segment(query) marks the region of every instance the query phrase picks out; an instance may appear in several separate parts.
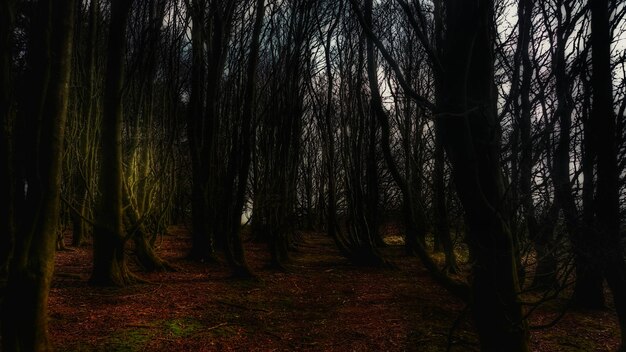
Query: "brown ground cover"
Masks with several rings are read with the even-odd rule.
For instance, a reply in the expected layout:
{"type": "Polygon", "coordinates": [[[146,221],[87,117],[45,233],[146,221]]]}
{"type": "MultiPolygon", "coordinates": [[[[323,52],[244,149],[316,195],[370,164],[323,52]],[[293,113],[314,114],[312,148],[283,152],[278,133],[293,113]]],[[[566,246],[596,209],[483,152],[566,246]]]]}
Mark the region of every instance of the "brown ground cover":
{"type": "MultiPolygon", "coordinates": [[[[397,266],[397,270],[354,267],[339,255],[330,240],[324,234],[304,233],[289,272],[277,272],[267,268],[267,250],[260,244],[246,243],[247,255],[251,266],[259,276],[259,281],[243,281],[230,278],[228,268],[222,265],[195,263],[184,259],[191,243],[184,228],[174,228],[171,234],[160,239],[159,254],[177,267],[179,271],[171,273],[137,273],[148,282],[123,288],[95,288],[87,285],[92,257],[89,247],[57,253],[55,276],[50,296],[51,337],[57,351],[385,351],[445,351],[450,342],[453,351],[469,351],[478,350],[468,314],[463,314],[464,306],[432,281],[417,259],[404,256],[401,246],[389,246],[383,251],[397,266]]],[[[615,313],[611,309],[601,312],[568,312],[550,329],[533,330],[531,338],[534,351],[614,351],[619,340],[615,313]]],[[[563,310],[565,299],[555,299],[542,306],[531,315],[531,326],[550,323],[563,310]]]]}

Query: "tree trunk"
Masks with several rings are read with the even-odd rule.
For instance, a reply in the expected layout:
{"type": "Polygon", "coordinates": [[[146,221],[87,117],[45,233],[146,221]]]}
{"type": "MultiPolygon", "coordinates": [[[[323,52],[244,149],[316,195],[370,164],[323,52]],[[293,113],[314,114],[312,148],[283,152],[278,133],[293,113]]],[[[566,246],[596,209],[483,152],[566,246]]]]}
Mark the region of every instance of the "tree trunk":
{"type": "MultiPolygon", "coordinates": [[[[0,184],[0,201],[2,205],[0,212],[0,289],[1,291],[8,272],[10,259],[12,254],[15,229],[14,216],[14,205],[12,201],[15,196],[15,179],[13,163],[13,143],[12,134],[14,119],[12,86],[13,80],[12,48],[15,17],[15,0],[2,0],[0,4],[0,174],[4,175],[5,181],[0,184]]],[[[0,305],[2,295],[0,291],[0,305]]]]}
{"type": "Polygon", "coordinates": [[[127,185],[123,186],[124,222],[126,230],[126,236],[131,238],[134,244],[135,254],[138,262],[145,271],[150,272],[157,272],[174,271],[174,268],[166,261],[160,258],[156,253],[143,223],[143,220],[139,214],[136,207],[131,201],[128,190],[127,185]]]}
{"type": "Polygon", "coordinates": [[[475,325],[478,331],[482,351],[529,352],[527,327],[518,298],[519,287],[513,241],[509,225],[503,215],[505,194],[500,165],[499,150],[500,146],[499,129],[495,108],[496,98],[493,77],[493,2],[486,0],[475,2],[460,0],[450,0],[446,2],[447,35],[444,46],[444,72],[442,86],[444,97],[440,113],[445,146],[452,165],[454,178],[458,194],[464,209],[469,227],[467,237],[474,260],[471,286],[472,294],[471,304],[475,325]]]}
{"type": "MultiPolygon", "coordinates": [[[[445,257],[445,265],[444,270],[451,273],[458,273],[458,267],[451,234],[446,200],[444,172],[445,162],[445,148],[443,138],[443,134],[441,121],[438,118],[435,122],[435,142],[434,181],[434,195],[433,204],[435,215],[435,236],[437,241],[443,246],[445,257]]],[[[444,43],[443,36],[444,32],[443,19],[444,13],[442,7],[442,0],[434,0],[435,22],[435,47],[441,57],[444,43]]],[[[442,72],[435,70],[434,74],[435,96],[437,105],[443,103],[444,95],[442,87],[442,72]]]]}
{"type": "Polygon", "coordinates": [[[192,163],[192,234],[192,247],[189,255],[191,259],[203,261],[215,261],[215,249],[213,243],[213,235],[210,230],[209,217],[209,160],[205,160],[210,146],[210,141],[206,134],[209,127],[204,120],[204,116],[206,93],[206,66],[204,49],[205,41],[205,0],[194,0],[190,10],[193,22],[192,33],[192,62],[191,91],[187,119],[187,133],[192,163]]]}
{"type": "Polygon", "coordinates": [[[23,163],[26,189],[24,193],[15,193],[13,199],[19,206],[17,215],[21,225],[16,230],[14,255],[11,261],[6,295],[2,307],[1,318],[2,349],[6,351],[51,351],[48,335],[48,295],[53,273],[55,246],[60,205],[61,161],[68,100],[72,45],[74,0],[60,1],[41,1],[37,4],[36,15],[33,19],[28,61],[29,91],[23,91],[22,106],[19,117],[24,123],[18,133],[22,139],[20,147],[29,147],[18,151],[27,163],[23,163]],[[34,98],[41,105],[33,104],[33,91],[37,94],[34,98]]]}
{"type": "Polygon", "coordinates": [[[600,262],[600,266],[612,292],[619,322],[621,333],[622,350],[626,349],[626,265],[620,235],[619,173],[618,169],[616,124],[613,106],[611,63],[610,55],[612,38],[609,20],[609,0],[595,0],[590,2],[592,18],[591,23],[592,67],[592,82],[593,98],[591,120],[594,138],[592,139],[597,157],[597,187],[595,200],[597,241],[600,245],[600,252],[594,253],[594,260],[600,262]]]}
{"type": "Polygon", "coordinates": [[[132,274],[127,270],[124,248],[125,244],[123,223],[122,168],[122,147],[121,138],[122,116],[122,90],[123,84],[127,20],[130,12],[131,0],[113,0],[111,6],[111,12],[104,99],[104,109],[101,128],[99,183],[100,198],[96,210],[96,222],[94,228],[94,235],[93,250],[94,256],[91,283],[100,286],[124,286],[134,281],[132,274]]]}
{"type": "Polygon", "coordinates": [[[435,155],[434,178],[434,199],[433,199],[435,211],[435,236],[441,244],[443,248],[445,257],[445,263],[444,270],[450,273],[457,273],[459,269],[456,259],[456,255],[454,251],[454,246],[450,231],[447,206],[445,196],[444,165],[444,158],[445,158],[441,127],[439,121],[435,121],[435,155]]]}

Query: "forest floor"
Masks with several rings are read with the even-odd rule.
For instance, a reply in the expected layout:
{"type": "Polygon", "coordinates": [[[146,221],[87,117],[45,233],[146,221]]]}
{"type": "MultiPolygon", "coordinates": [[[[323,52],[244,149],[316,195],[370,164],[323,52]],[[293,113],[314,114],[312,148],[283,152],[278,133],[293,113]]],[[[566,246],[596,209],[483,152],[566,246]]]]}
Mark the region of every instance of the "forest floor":
{"type": "MultiPolygon", "coordinates": [[[[171,234],[159,238],[159,254],[179,269],[175,273],[136,273],[148,283],[121,288],[95,288],[88,285],[92,253],[89,247],[59,252],[56,258],[56,270],[50,295],[51,339],[57,351],[357,351],[445,351],[450,342],[453,351],[478,351],[476,337],[463,303],[450,296],[432,280],[416,258],[405,256],[401,246],[388,246],[382,250],[398,267],[394,270],[355,267],[339,255],[332,242],[323,234],[309,233],[303,234],[289,273],[267,269],[268,255],[264,245],[246,242],[248,263],[259,276],[258,282],[232,279],[226,265],[197,263],[184,259],[191,242],[184,228],[173,228],[171,234]]],[[[569,311],[551,328],[531,331],[532,351],[614,351],[618,343],[618,330],[614,310],[598,312],[569,311]]],[[[553,299],[530,314],[530,325],[548,324],[560,315],[566,304],[566,299],[553,299]]]]}

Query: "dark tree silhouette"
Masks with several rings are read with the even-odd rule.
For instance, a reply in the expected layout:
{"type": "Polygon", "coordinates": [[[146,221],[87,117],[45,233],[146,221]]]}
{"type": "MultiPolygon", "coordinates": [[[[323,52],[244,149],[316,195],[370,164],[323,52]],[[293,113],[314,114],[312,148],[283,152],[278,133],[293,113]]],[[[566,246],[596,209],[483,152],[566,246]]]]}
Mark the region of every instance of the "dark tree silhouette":
{"type": "MultiPolygon", "coordinates": [[[[2,200],[4,219],[3,228],[14,243],[9,260],[8,278],[6,284],[6,294],[2,300],[1,321],[2,349],[8,351],[47,351],[51,349],[48,336],[48,295],[52,278],[57,228],[59,222],[62,144],[68,105],[72,47],[74,1],[38,1],[34,6],[29,31],[29,49],[24,84],[18,92],[15,124],[12,121],[12,103],[8,92],[4,90],[8,85],[11,49],[3,53],[3,96],[4,101],[2,118],[3,130],[3,151],[2,162],[0,173],[10,177],[4,181],[9,188],[2,200]]],[[[4,45],[10,44],[12,29],[13,3],[3,2],[3,25],[1,36],[4,45]]]]}
{"type": "Polygon", "coordinates": [[[622,343],[621,350],[626,349],[626,265],[620,239],[619,183],[618,185],[619,174],[617,166],[617,140],[615,116],[612,89],[612,80],[610,59],[611,43],[611,31],[609,19],[609,0],[590,1],[591,15],[592,77],[592,89],[593,99],[591,115],[592,142],[597,159],[597,188],[595,198],[596,228],[597,238],[593,239],[598,241],[601,251],[597,253],[592,253],[594,261],[600,261],[600,266],[612,292],[621,329],[622,343]]]}
{"type": "Polygon", "coordinates": [[[463,1],[446,1],[446,32],[442,62],[444,74],[442,81],[443,98],[438,113],[441,120],[446,150],[451,162],[457,191],[466,214],[468,226],[467,239],[474,262],[472,266],[472,311],[483,351],[528,351],[528,333],[518,298],[519,286],[510,225],[504,213],[505,191],[499,156],[500,135],[495,107],[493,40],[493,2],[485,0],[474,3],[463,1]]]}
{"type": "Polygon", "coordinates": [[[94,259],[91,283],[95,285],[124,285],[134,282],[134,277],[128,270],[124,251],[125,243],[125,237],[123,221],[123,183],[121,131],[122,127],[122,102],[126,33],[127,22],[131,7],[132,0],[113,0],[111,6],[111,16],[109,30],[103,111],[103,116],[101,124],[101,138],[99,150],[99,161],[98,186],[100,199],[97,205],[93,247],[94,259]]]}

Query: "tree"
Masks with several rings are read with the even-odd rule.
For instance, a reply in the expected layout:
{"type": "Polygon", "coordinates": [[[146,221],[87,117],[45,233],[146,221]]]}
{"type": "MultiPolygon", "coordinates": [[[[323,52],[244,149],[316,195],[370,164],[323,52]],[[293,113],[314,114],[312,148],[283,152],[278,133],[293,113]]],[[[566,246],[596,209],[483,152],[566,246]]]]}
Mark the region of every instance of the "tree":
{"type": "Polygon", "coordinates": [[[190,254],[190,258],[201,259],[212,259],[214,252],[213,244],[208,222],[208,176],[209,168],[207,160],[201,160],[207,158],[207,152],[202,152],[211,147],[209,137],[205,135],[210,132],[213,122],[203,123],[203,113],[205,101],[206,67],[204,50],[205,0],[194,0],[191,4],[187,4],[187,8],[190,12],[192,19],[192,64],[190,96],[187,115],[187,122],[189,145],[192,163],[192,232],[193,246],[190,254]]]}
{"type": "Polygon", "coordinates": [[[132,0],[112,0],[108,43],[103,116],[101,124],[101,137],[99,155],[99,169],[98,178],[99,200],[96,211],[96,222],[93,235],[93,249],[94,257],[91,284],[108,286],[127,285],[135,280],[128,270],[124,252],[125,242],[123,219],[123,183],[121,130],[122,126],[122,95],[124,70],[126,32],[127,21],[131,7],[132,0]]]}
{"type": "Polygon", "coordinates": [[[467,239],[474,262],[472,266],[471,297],[471,308],[483,351],[528,351],[528,332],[518,297],[519,287],[511,230],[504,213],[505,192],[500,163],[500,137],[495,105],[493,44],[493,2],[488,0],[473,2],[450,0],[445,2],[446,10],[446,34],[442,62],[444,75],[442,80],[443,98],[438,112],[447,153],[451,162],[456,189],[464,209],[468,225],[467,239]]]}
{"type": "MultiPolygon", "coordinates": [[[[1,322],[2,349],[8,351],[49,351],[47,301],[52,277],[60,198],[62,144],[68,103],[72,47],[74,0],[60,1],[39,1],[35,5],[29,33],[28,62],[25,74],[30,85],[20,87],[17,108],[17,119],[14,126],[11,122],[11,112],[2,111],[3,132],[11,133],[3,143],[13,143],[2,153],[10,153],[12,147],[15,154],[2,154],[2,161],[11,160],[12,155],[16,157],[17,164],[3,163],[0,172],[10,177],[6,182],[11,187],[15,185],[15,191],[8,193],[9,198],[3,198],[3,217],[8,220],[9,228],[15,244],[9,265],[9,274],[6,287],[6,295],[2,303],[1,322]]],[[[13,32],[10,19],[14,13],[11,2],[2,1],[2,11],[9,21],[5,23],[3,18],[2,38],[5,45],[13,32]]],[[[7,84],[7,69],[10,65],[10,52],[3,60],[3,83],[7,84]]],[[[2,106],[12,107],[13,103],[7,100],[8,104],[2,106]]]]}
{"type": "MultiPolygon", "coordinates": [[[[445,149],[443,141],[444,135],[442,129],[441,118],[434,121],[435,127],[435,147],[434,156],[435,160],[433,181],[434,195],[433,205],[435,209],[435,232],[436,240],[440,242],[444,248],[446,265],[446,270],[455,273],[458,271],[455,253],[451,236],[447,205],[446,205],[444,172],[445,154],[445,149]]],[[[434,43],[439,57],[443,56],[444,34],[443,17],[444,13],[442,0],[436,0],[434,3],[434,34],[435,38],[434,43]]],[[[445,91],[444,93],[442,86],[442,74],[441,70],[434,70],[434,77],[435,93],[436,104],[443,104],[445,91]]]]}
{"type": "Polygon", "coordinates": [[[595,204],[596,221],[595,225],[597,237],[600,253],[592,253],[595,262],[600,261],[600,267],[612,291],[621,331],[622,344],[620,351],[626,350],[626,264],[620,239],[619,176],[617,154],[617,139],[612,87],[611,62],[610,54],[612,37],[609,22],[609,0],[595,0],[588,2],[591,10],[592,81],[593,98],[591,115],[592,139],[593,148],[597,157],[597,186],[595,198],[595,204]]]}
{"type": "Polygon", "coordinates": [[[13,40],[13,28],[15,20],[15,2],[10,0],[0,2],[0,128],[0,166],[1,174],[5,175],[6,180],[0,187],[0,196],[3,200],[0,215],[0,282],[6,280],[13,246],[15,227],[15,210],[13,202],[15,198],[15,177],[14,173],[12,133],[14,122],[14,111],[12,90],[13,78],[12,50],[13,40]]]}

